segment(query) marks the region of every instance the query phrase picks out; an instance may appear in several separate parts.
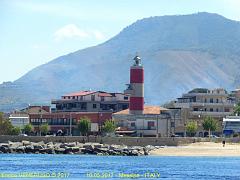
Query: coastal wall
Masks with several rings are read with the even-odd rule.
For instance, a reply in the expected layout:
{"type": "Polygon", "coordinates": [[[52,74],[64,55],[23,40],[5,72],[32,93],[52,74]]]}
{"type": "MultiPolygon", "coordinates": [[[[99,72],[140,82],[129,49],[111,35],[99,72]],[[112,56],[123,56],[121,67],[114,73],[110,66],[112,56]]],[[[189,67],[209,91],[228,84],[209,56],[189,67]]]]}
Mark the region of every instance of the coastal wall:
{"type": "Polygon", "coordinates": [[[135,146],[144,146],[148,145],[161,146],[167,145],[168,146],[174,146],[192,143],[195,142],[199,142],[203,140],[200,138],[166,138],[160,137],[162,138],[148,137],[100,137],[92,136],[88,137],[78,136],[71,136],[73,137],[65,136],[50,137],[40,136],[0,136],[0,143],[6,143],[9,141],[16,142],[20,142],[24,140],[30,141],[33,142],[37,142],[44,141],[45,143],[48,142],[92,142],[108,144],[117,144],[122,145],[122,144],[126,145],[135,146]]]}

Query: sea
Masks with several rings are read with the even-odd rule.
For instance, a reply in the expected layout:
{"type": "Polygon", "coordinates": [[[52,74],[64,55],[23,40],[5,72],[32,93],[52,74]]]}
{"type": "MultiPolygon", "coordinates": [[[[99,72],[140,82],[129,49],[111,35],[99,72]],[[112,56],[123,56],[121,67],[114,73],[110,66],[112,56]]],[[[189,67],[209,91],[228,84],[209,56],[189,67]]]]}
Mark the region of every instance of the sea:
{"type": "Polygon", "coordinates": [[[107,156],[85,155],[74,155],[26,154],[0,154],[0,179],[21,179],[64,179],[68,180],[73,179],[119,179],[121,180],[126,179],[164,179],[168,180],[181,179],[187,180],[196,179],[204,180],[209,179],[213,180],[216,179],[231,179],[235,180],[240,179],[240,157],[180,157],[158,156],[107,156]]]}

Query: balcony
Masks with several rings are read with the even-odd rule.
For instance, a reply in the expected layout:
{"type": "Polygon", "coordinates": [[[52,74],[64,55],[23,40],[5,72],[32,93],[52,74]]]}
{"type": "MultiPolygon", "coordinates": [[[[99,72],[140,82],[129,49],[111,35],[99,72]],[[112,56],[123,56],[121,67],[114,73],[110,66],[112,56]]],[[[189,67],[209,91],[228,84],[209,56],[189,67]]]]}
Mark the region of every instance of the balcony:
{"type": "Polygon", "coordinates": [[[203,116],[207,116],[220,117],[227,116],[232,114],[232,112],[217,112],[203,111],[193,111],[189,113],[193,116],[200,116],[198,115],[203,116]]]}
{"type": "Polygon", "coordinates": [[[186,102],[182,103],[175,103],[175,107],[181,107],[185,108],[196,107],[211,107],[215,106],[228,107],[233,107],[234,105],[234,103],[230,102],[224,102],[214,103],[206,102],[208,103],[202,102],[186,102]]]}
{"type": "Polygon", "coordinates": [[[203,96],[206,97],[204,96],[213,97],[220,97],[218,96],[226,97],[229,95],[226,93],[220,92],[222,93],[191,93],[183,94],[183,98],[184,97],[188,96],[186,97],[193,96],[203,96]]]}
{"type": "Polygon", "coordinates": [[[190,103],[190,107],[198,106],[202,107],[213,106],[218,106],[229,107],[233,107],[234,105],[234,103],[228,102],[222,102],[214,103],[206,102],[208,103],[203,102],[205,103],[201,102],[190,102],[189,105],[190,103]]]}

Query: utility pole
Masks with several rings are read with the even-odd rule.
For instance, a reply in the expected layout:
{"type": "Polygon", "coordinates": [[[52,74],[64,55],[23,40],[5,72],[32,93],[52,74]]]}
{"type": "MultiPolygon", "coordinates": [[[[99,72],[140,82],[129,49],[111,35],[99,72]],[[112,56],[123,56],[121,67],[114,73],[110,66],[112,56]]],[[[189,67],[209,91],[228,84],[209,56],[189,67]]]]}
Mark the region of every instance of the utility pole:
{"type": "Polygon", "coordinates": [[[70,128],[69,135],[72,136],[72,115],[70,111],[70,128]]]}

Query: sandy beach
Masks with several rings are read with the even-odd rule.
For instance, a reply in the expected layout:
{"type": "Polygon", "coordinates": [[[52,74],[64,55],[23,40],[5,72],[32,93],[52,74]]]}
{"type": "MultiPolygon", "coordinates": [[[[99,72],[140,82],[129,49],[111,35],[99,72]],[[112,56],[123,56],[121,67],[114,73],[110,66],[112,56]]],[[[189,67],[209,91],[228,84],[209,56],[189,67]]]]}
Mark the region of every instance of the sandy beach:
{"type": "Polygon", "coordinates": [[[222,143],[206,142],[196,142],[198,143],[193,143],[188,145],[180,146],[176,146],[172,147],[168,146],[151,151],[151,155],[166,156],[239,156],[240,158],[240,144],[228,143],[227,142],[224,148],[222,145],[222,143]]]}

